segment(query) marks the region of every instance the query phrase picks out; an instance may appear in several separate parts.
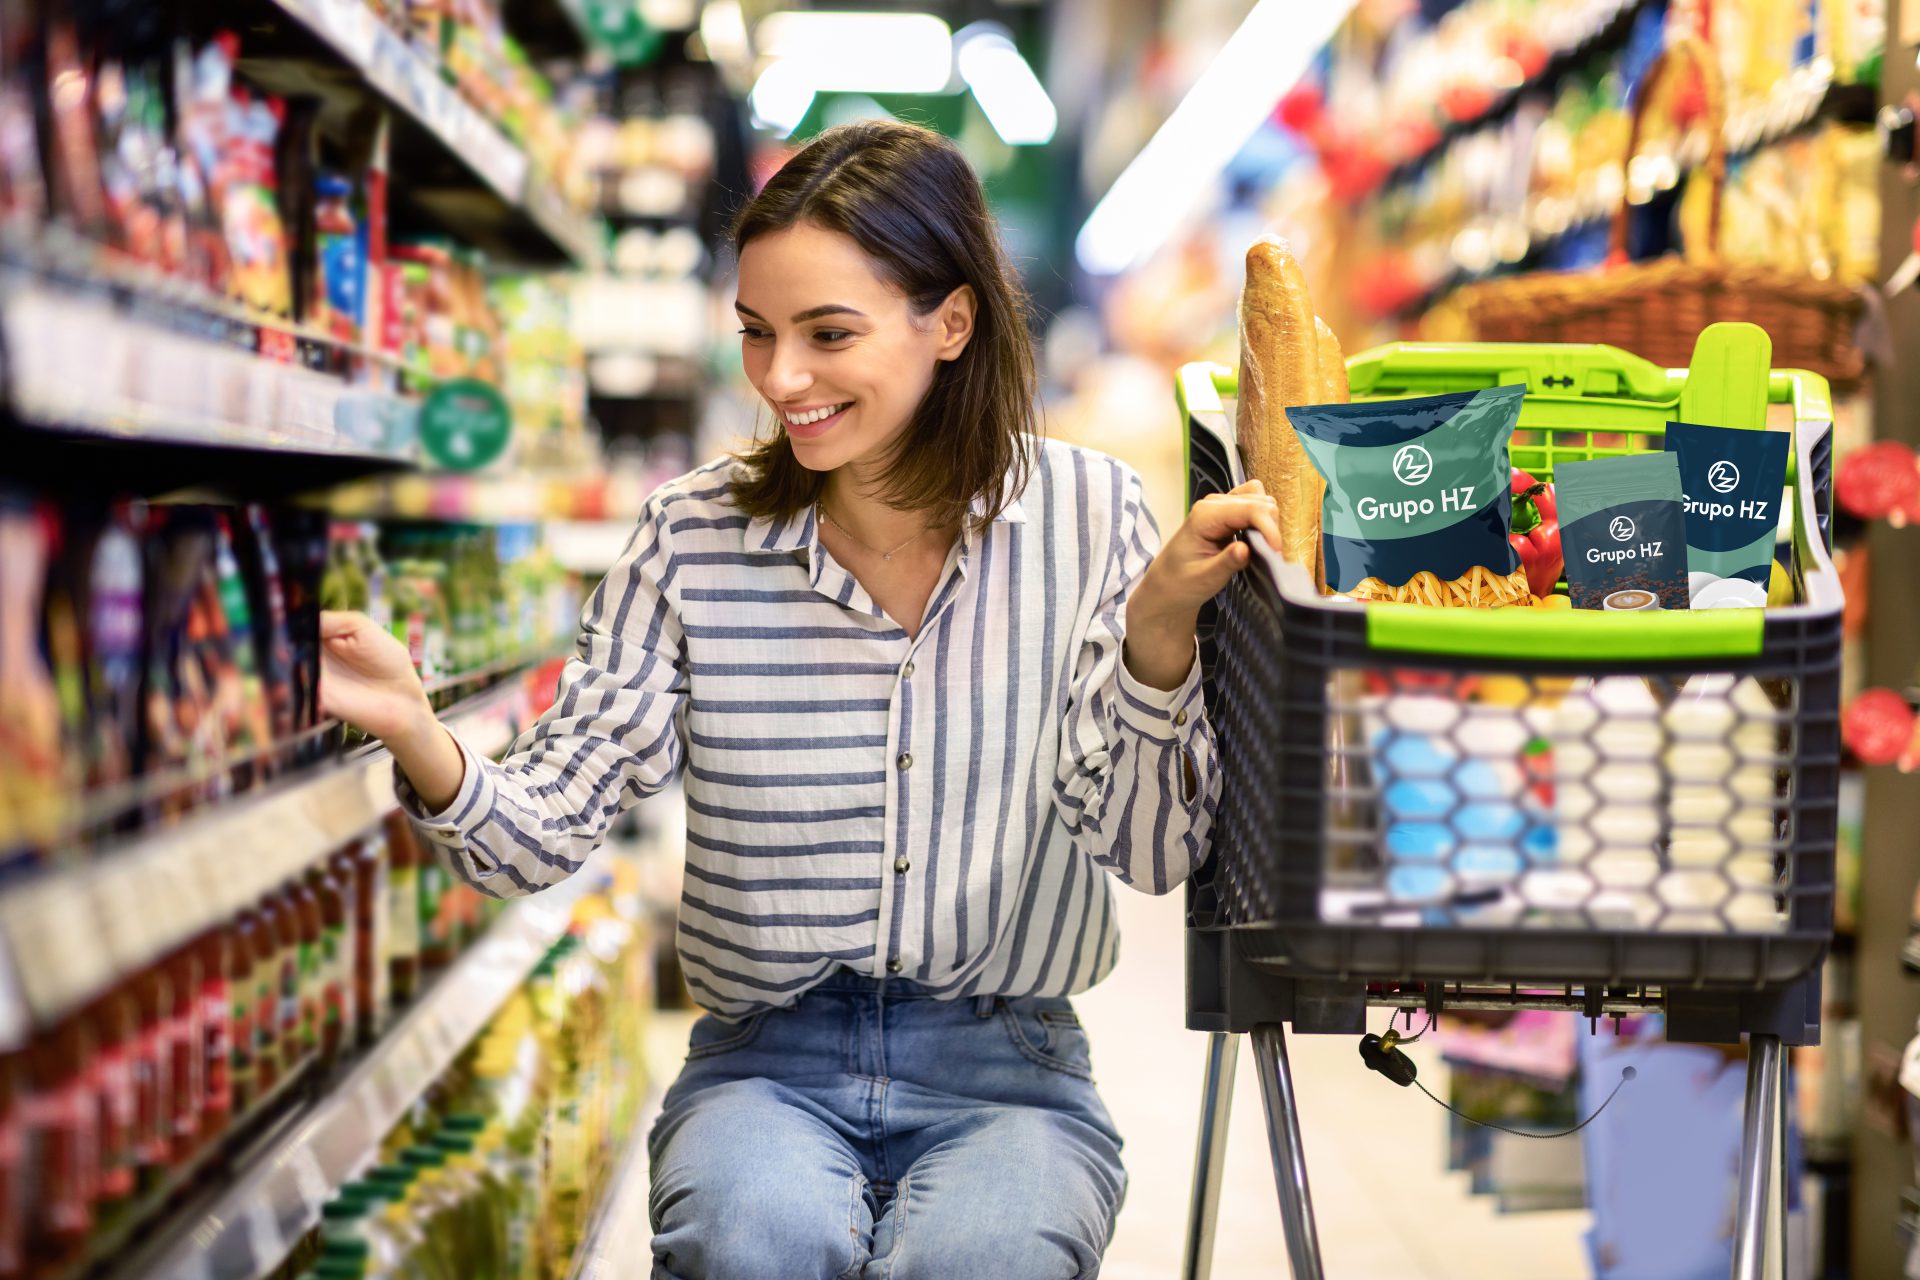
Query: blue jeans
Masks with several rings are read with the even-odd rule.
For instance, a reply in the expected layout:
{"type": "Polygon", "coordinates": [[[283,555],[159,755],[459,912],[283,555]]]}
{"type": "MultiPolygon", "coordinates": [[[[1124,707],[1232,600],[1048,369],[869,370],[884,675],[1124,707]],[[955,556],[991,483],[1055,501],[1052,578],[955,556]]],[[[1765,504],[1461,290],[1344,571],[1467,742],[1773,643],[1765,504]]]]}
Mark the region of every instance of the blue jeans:
{"type": "Polygon", "coordinates": [[[1096,1275],[1126,1188],[1118,1136],[1092,1082],[1087,1040],[1067,999],[990,997],[942,1001],[905,979],[879,981],[842,972],[806,994],[795,1008],[754,1014],[739,1023],[703,1016],[693,1028],[688,1059],[649,1137],[654,1280],[1071,1280],[1096,1275]]]}

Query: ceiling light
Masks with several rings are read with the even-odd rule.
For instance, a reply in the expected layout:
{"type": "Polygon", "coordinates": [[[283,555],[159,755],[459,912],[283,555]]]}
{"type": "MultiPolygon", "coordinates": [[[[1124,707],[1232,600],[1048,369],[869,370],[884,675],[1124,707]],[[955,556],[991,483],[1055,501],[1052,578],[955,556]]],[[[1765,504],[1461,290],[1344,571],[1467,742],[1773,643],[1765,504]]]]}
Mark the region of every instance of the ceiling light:
{"type": "Polygon", "coordinates": [[[813,91],[914,94],[942,92],[952,79],[953,55],[951,31],[943,20],[925,13],[780,11],[765,17],[755,29],[756,48],[776,65],[795,64],[813,91]]]}
{"type": "Polygon", "coordinates": [[[1057,109],[1026,60],[1004,32],[981,24],[963,30],[955,39],[957,67],[972,92],[981,109],[1002,140],[1011,145],[1039,145],[1051,141],[1058,124],[1057,109]]]}
{"type": "Polygon", "coordinates": [[[1139,262],[1159,246],[1202,201],[1217,178],[1295,83],[1353,7],[1352,0],[1260,0],[1205,70],[1191,90],[1099,202],[1076,238],[1076,255],[1083,268],[1096,276],[1120,273],[1139,262]]]}
{"type": "Polygon", "coordinates": [[[749,100],[755,126],[770,129],[783,138],[792,133],[806,116],[815,95],[814,86],[801,65],[791,60],[780,60],[768,67],[754,84],[749,100]]]}

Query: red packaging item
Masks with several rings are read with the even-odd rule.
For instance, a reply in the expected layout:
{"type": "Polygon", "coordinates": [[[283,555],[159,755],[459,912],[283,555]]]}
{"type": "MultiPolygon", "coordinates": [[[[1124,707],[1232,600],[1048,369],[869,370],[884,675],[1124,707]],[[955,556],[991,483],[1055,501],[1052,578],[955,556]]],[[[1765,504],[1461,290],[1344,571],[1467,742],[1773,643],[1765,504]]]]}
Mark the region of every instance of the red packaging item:
{"type": "Polygon", "coordinates": [[[131,1200],[137,1189],[137,1104],[134,1069],[140,1027],[137,1005],[131,988],[123,986],[104,997],[89,1014],[96,1047],[89,1061],[88,1086],[95,1110],[96,1160],[92,1189],[101,1212],[108,1217],[131,1200]]]}
{"type": "Polygon", "coordinates": [[[210,930],[196,945],[199,952],[199,1046],[202,1084],[201,1125],[203,1140],[216,1141],[231,1124],[234,1104],[233,1075],[232,1002],[230,998],[229,976],[232,964],[230,928],[210,930]]]}
{"type": "Polygon", "coordinates": [[[1862,520],[1888,519],[1898,525],[1920,520],[1920,463],[1911,447],[1898,441],[1882,440],[1853,451],[1840,460],[1834,476],[1835,495],[1843,508],[1862,520]]]}
{"type": "Polygon", "coordinates": [[[205,1084],[202,1036],[200,957],[195,945],[178,950],[166,964],[169,1006],[164,1032],[169,1062],[170,1105],[169,1116],[171,1163],[177,1164],[189,1159],[200,1143],[205,1084]]]}
{"type": "Polygon", "coordinates": [[[18,1280],[26,1274],[28,1220],[27,1197],[27,1109],[29,1093],[26,1054],[0,1055],[0,1280],[18,1280]]]}
{"type": "Polygon", "coordinates": [[[97,1162],[96,1112],[87,1080],[94,1044],[83,1019],[73,1018],[37,1043],[31,1051],[31,1091],[24,1117],[35,1159],[33,1179],[37,1194],[32,1214],[32,1258],[44,1273],[72,1266],[85,1257],[88,1236],[94,1224],[92,1178],[97,1162]]]}
{"type": "Polygon", "coordinates": [[[172,1109],[170,1020],[172,1009],[170,984],[162,967],[154,966],[142,972],[133,984],[140,1025],[132,1061],[136,1108],[134,1149],[143,1188],[157,1185],[169,1167],[172,1153],[172,1109]]]}
{"type": "Polygon", "coordinates": [[[1846,708],[1843,718],[1843,738],[1847,746],[1865,765],[1878,766],[1895,763],[1908,748],[1916,729],[1916,715],[1904,696],[1890,689],[1871,688],[1864,691],[1846,708]]]}

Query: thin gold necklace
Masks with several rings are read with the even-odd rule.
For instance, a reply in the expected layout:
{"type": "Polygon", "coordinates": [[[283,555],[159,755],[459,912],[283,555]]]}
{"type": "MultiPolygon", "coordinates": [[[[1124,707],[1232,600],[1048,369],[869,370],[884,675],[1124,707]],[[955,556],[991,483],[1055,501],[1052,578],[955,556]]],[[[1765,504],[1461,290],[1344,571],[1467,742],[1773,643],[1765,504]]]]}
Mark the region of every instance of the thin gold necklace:
{"type": "Polygon", "coordinates": [[[838,529],[858,546],[872,554],[879,555],[883,561],[889,561],[899,552],[926,534],[932,526],[926,527],[890,551],[881,551],[863,542],[842,524],[831,516],[822,502],[817,504],[821,517],[828,523],[838,529]]]}

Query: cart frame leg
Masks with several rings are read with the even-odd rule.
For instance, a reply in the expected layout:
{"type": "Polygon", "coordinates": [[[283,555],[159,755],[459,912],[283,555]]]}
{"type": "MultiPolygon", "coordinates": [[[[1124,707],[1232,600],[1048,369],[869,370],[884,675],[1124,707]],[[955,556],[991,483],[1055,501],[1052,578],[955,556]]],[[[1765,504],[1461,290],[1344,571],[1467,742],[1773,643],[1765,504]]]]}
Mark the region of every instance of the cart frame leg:
{"type": "Polygon", "coordinates": [[[1787,1156],[1786,1150],[1787,1058],[1779,1036],[1750,1035],[1742,1135],[1742,1153],[1734,1239],[1733,1280],[1784,1280],[1789,1275],[1787,1156]]]}
{"type": "Polygon", "coordinates": [[[1239,1041],[1233,1033],[1209,1033],[1189,1216],[1182,1274],[1183,1280],[1210,1280],[1232,1105],[1239,1041]]]}
{"type": "Polygon", "coordinates": [[[1251,1035],[1266,1116],[1283,1227],[1286,1236],[1293,1280],[1324,1280],[1302,1141],[1296,1097],[1292,1081],[1283,1028],[1275,1022],[1256,1025],[1251,1035]]]}

